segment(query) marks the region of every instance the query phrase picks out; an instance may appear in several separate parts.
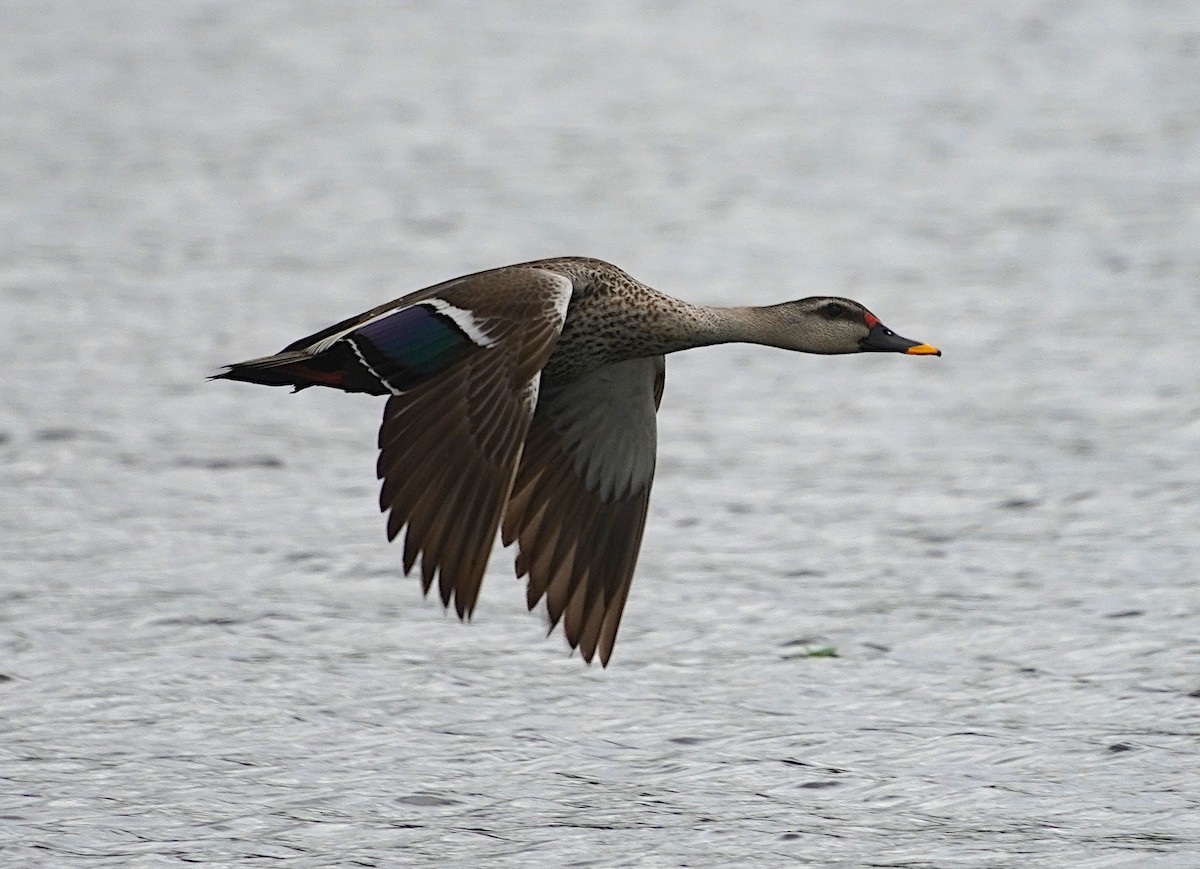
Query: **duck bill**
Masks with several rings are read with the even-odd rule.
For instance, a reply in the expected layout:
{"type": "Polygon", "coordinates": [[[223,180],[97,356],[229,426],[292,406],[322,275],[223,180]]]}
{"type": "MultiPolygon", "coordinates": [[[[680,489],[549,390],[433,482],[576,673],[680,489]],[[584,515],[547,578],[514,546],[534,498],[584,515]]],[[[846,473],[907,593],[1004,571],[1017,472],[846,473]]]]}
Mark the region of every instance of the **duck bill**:
{"type": "Polygon", "coordinates": [[[917,344],[903,351],[909,355],[931,355],[938,356],[942,355],[940,349],[927,344],[917,344]]]}
{"type": "Polygon", "coordinates": [[[859,342],[859,346],[862,351],[873,352],[896,352],[911,355],[931,355],[940,356],[942,352],[933,346],[904,338],[896,334],[877,322],[870,330],[869,334],[859,342]]]}

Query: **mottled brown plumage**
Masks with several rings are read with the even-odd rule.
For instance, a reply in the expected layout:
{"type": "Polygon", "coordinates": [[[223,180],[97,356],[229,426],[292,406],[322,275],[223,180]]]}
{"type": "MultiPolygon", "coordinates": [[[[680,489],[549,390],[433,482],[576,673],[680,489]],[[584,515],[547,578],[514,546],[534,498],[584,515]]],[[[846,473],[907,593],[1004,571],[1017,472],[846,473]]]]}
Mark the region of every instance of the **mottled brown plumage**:
{"type": "Polygon", "coordinates": [[[656,453],[655,415],[664,391],[665,354],[692,347],[740,340],[824,355],[875,350],[936,355],[936,349],[897,337],[856,301],[820,296],[763,308],[717,308],[692,305],[653,290],[608,263],[588,258],[555,258],[481,272],[421,290],[294,342],[278,354],[230,366],[217,377],[300,389],[316,385],[389,396],[379,434],[380,506],[386,513],[389,540],[404,532],[403,565],[407,574],[419,563],[425,591],[437,580],[441,601],[465,618],[473,611],[498,527],[506,544],[518,544],[517,575],[528,576],[527,602],[531,610],[544,598],[552,627],[561,622],[568,641],[587,660],[609,661],[632,579],[646,519],[656,453]]]}

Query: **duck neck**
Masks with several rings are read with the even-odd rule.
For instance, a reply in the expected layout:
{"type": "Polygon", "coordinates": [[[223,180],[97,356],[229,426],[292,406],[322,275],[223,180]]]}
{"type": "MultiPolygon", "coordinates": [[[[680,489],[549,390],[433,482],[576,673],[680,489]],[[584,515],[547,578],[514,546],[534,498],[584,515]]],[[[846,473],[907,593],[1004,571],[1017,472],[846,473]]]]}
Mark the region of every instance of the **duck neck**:
{"type": "Polygon", "coordinates": [[[779,314],[777,306],[759,307],[723,307],[695,305],[673,299],[672,309],[662,312],[661,322],[656,325],[656,331],[661,338],[662,348],[659,352],[668,353],[695,347],[729,343],[750,343],[796,350],[806,349],[798,343],[794,325],[786,322],[779,314]]]}

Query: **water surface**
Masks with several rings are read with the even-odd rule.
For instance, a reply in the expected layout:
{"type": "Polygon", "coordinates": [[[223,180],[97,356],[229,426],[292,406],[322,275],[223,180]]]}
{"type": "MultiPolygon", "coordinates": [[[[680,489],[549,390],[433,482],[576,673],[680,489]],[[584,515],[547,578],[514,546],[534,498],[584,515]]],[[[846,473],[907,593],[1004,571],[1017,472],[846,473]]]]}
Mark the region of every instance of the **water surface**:
{"type": "Polygon", "coordinates": [[[160,866],[188,860],[241,865],[571,865],[1184,866],[1200,861],[1200,470],[1200,372],[1195,363],[1200,310],[1200,20],[1193,3],[610,3],[546,12],[545,4],[188,3],[6,4],[0,12],[0,534],[0,860],[10,865],[160,866]],[[714,348],[672,358],[660,425],[659,473],[642,558],[611,668],[585,667],[524,603],[506,551],[496,553],[473,624],[462,627],[402,576],[375,507],[373,440],[382,404],[370,398],[204,382],[221,363],[254,356],[411,289],[479,268],[567,252],[605,257],[659,288],[698,301],[751,305],[820,292],[858,297],[900,333],[942,346],[943,359],[805,357],[759,348],[714,348]]]}

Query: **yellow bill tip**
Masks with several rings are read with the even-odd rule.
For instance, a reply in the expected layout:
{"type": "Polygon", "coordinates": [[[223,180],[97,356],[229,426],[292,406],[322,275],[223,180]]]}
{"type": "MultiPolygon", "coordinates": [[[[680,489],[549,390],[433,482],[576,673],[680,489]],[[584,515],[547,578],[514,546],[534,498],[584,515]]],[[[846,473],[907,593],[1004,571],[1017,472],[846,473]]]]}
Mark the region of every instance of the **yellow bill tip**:
{"type": "Polygon", "coordinates": [[[909,355],[930,355],[941,356],[941,351],[937,348],[927,344],[918,344],[903,351],[909,355]]]}

